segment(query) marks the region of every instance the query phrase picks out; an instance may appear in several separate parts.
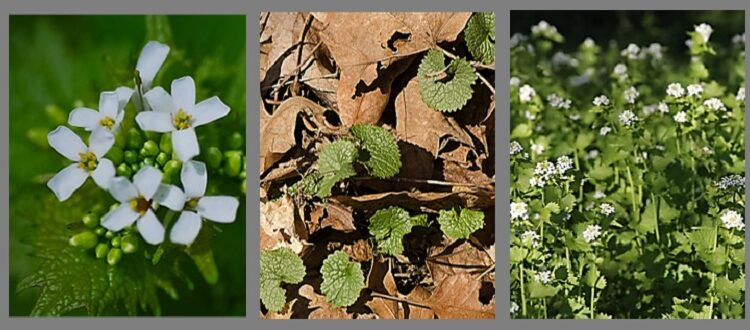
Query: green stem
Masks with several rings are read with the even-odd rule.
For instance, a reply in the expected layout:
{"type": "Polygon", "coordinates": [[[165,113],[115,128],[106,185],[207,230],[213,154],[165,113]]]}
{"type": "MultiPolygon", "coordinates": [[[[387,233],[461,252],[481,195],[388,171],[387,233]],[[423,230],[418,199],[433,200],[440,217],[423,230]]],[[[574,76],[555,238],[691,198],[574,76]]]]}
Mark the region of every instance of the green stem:
{"type": "Polygon", "coordinates": [[[592,286],[590,290],[591,297],[590,298],[590,317],[591,319],[595,319],[595,305],[594,300],[595,288],[592,286]]]}
{"type": "Polygon", "coordinates": [[[636,187],[635,187],[630,166],[626,166],[627,172],[627,179],[630,186],[630,190],[632,210],[633,218],[637,220],[639,219],[639,215],[640,205],[636,205],[636,187]]]}
{"type": "Polygon", "coordinates": [[[520,272],[519,274],[521,291],[522,311],[522,316],[526,318],[527,312],[527,307],[526,303],[524,277],[525,271],[523,262],[521,262],[520,267],[520,272]]]}
{"type": "Polygon", "coordinates": [[[656,207],[654,208],[655,228],[655,233],[657,242],[661,242],[660,241],[659,222],[658,213],[660,206],[660,201],[659,201],[655,198],[654,193],[651,193],[651,199],[652,203],[656,203],[656,207]]]}

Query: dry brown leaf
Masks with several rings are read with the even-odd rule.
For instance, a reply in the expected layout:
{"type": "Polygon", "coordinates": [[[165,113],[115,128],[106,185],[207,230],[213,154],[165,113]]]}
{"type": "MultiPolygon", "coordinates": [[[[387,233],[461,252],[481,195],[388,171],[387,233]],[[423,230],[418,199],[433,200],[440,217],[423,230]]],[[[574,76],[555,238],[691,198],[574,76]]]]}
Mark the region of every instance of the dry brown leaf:
{"type": "MultiPolygon", "coordinates": [[[[435,313],[431,309],[417,306],[412,304],[408,306],[408,315],[405,315],[406,318],[411,319],[435,319],[435,313]]],[[[421,286],[417,286],[407,295],[406,299],[412,302],[423,304],[427,304],[431,296],[431,292],[421,286]]]]}
{"type": "Polygon", "coordinates": [[[312,13],[324,25],[319,34],[321,39],[328,47],[340,70],[340,78],[337,97],[340,114],[345,127],[357,123],[376,123],[382,114],[390,96],[391,82],[407,68],[413,58],[407,55],[419,53],[443,42],[454,41],[463,29],[471,14],[467,12],[417,13],[331,12],[333,13],[312,13]]]}
{"type": "Polygon", "coordinates": [[[287,247],[299,254],[302,250],[303,246],[300,236],[296,229],[295,218],[295,207],[292,198],[288,194],[274,200],[260,203],[260,244],[261,250],[269,250],[281,247],[287,247]]]}
{"type": "MultiPolygon", "coordinates": [[[[260,82],[266,81],[274,82],[281,76],[290,75],[297,66],[297,44],[302,34],[309,13],[299,12],[273,12],[268,14],[268,18],[260,23],[265,23],[264,29],[261,32],[260,67],[260,82]],[[266,78],[270,73],[273,77],[266,78]]],[[[305,36],[305,40],[308,44],[303,45],[303,55],[310,52],[317,41],[317,35],[308,32],[305,36]]]]}
{"type": "Polygon", "coordinates": [[[323,296],[315,292],[313,287],[307,284],[306,284],[299,288],[299,295],[306,298],[310,301],[308,306],[313,310],[308,317],[310,319],[352,319],[353,315],[347,313],[345,308],[340,308],[330,305],[323,296]]]}
{"type": "Polygon", "coordinates": [[[363,262],[371,260],[373,256],[373,251],[371,246],[366,239],[360,239],[355,241],[350,245],[344,245],[342,250],[351,256],[353,260],[359,262],[363,262]]]}
{"type": "Polygon", "coordinates": [[[319,230],[330,227],[335,230],[349,233],[357,230],[355,226],[351,208],[335,202],[331,202],[324,204],[315,204],[314,208],[310,215],[311,224],[309,230],[311,235],[319,230]]]}
{"type": "Polygon", "coordinates": [[[275,110],[273,114],[260,129],[260,173],[264,172],[275,163],[281,159],[290,149],[296,145],[295,137],[296,119],[300,112],[308,112],[313,115],[322,116],[325,109],[316,103],[304,97],[293,97],[286,100],[275,110]]]}
{"type": "Polygon", "coordinates": [[[432,276],[433,281],[437,283],[445,278],[458,275],[464,274],[476,276],[486,270],[493,262],[489,255],[484,251],[476,247],[469,242],[465,241],[458,245],[453,244],[453,240],[446,237],[443,241],[443,244],[434,246],[428,248],[428,257],[426,262],[432,276]]]}
{"type": "Polygon", "coordinates": [[[293,313],[293,309],[291,308],[297,300],[296,298],[290,301],[285,307],[283,311],[277,312],[269,311],[264,315],[260,312],[260,318],[267,320],[286,319],[290,319],[293,313]]]}
{"type": "Polygon", "coordinates": [[[480,290],[482,286],[482,282],[475,279],[469,274],[462,274],[447,277],[438,282],[436,287],[428,303],[439,319],[495,319],[495,300],[494,296],[488,304],[483,304],[479,299],[480,290]]]}

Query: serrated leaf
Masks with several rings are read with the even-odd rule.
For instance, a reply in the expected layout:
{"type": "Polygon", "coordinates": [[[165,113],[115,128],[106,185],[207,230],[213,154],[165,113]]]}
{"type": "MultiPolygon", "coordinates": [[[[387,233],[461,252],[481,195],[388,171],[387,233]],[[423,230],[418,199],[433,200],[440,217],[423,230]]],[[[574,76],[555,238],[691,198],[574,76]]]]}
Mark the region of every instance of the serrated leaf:
{"type": "Polygon", "coordinates": [[[402,241],[403,236],[411,232],[412,226],[411,218],[406,210],[398,207],[390,207],[385,209],[381,209],[375,212],[369,219],[369,233],[375,237],[377,249],[381,252],[395,256],[402,254],[404,249],[402,241]]]}
{"type": "Polygon", "coordinates": [[[477,79],[475,70],[468,61],[462,58],[453,59],[446,67],[444,54],[439,49],[431,49],[422,60],[418,69],[418,80],[420,87],[420,94],[424,102],[429,106],[434,109],[445,112],[454,112],[462,108],[472,96],[473,92],[472,86],[477,79]]]}
{"type": "Polygon", "coordinates": [[[742,297],[742,290],[744,290],[744,278],[742,277],[735,280],[731,281],[725,277],[718,277],[716,281],[716,288],[718,293],[722,296],[730,299],[735,301],[739,301],[742,297]]]}
{"type": "Polygon", "coordinates": [[[531,299],[550,297],[556,295],[558,291],[558,288],[552,286],[546,285],[536,281],[532,281],[528,283],[528,288],[531,299]]]}
{"type": "Polygon", "coordinates": [[[453,209],[439,211],[439,215],[437,220],[444,234],[449,237],[457,239],[462,238],[466,239],[473,233],[484,226],[484,212],[476,210],[463,209],[458,213],[455,208],[453,209]]]}
{"type": "Polygon", "coordinates": [[[311,185],[311,182],[305,182],[305,193],[310,189],[306,188],[311,186],[315,188],[315,195],[321,198],[330,196],[332,188],[340,181],[349,177],[356,175],[353,163],[356,158],[358,153],[356,145],[353,142],[345,140],[338,140],[325,146],[321,152],[319,158],[319,168],[317,177],[310,178],[316,183],[311,185]]]}
{"type": "Polygon", "coordinates": [[[355,124],[350,129],[350,133],[361,142],[361,147],[369,153],[366,159],[361,159],[370,173],[374,176],[381,178],[389,178],[398,174],[401,168],[401,154],[395,139],[389,131],[381,127],[368,124],[355,124]]]}
{"type": "Polygon", "coordinates": [[[464,32],[467,47],[474,58],[485,64],[491,63],[495,61],[496,52],[495,47],[495,12],[481,12],[473,15],[469,21],[464,32]]]}
{"type": "Polygon", "coordinates": [[[321,292],[325,295],[328,302],[337,307],[343,307],[352,305],[360,295],[360,291],[364,288],[364,276],[359,263],[355,262],[349,260],[349,255],[342,251],[336,251],[324,260],[320,271],[323,278],[321,285],[321,292]]]}
{"type": "Polygon", "coordinates": [[[300,257],[288,248],[279,248],[269,251],[262,251],[260,257],[260,298],[263,303],[269,310],[278,312],[282,309],[286,303],[285,291],[281,287],[281,283],[295,284],[300,283],[303,279],[306,273],[305,267],[300,257]]]}
{"type": "Polygon", "coordinates": [[[411,216],[411,220],[412,226],[419,226],[428,227],[430,224],[430,222],[427,214],[420,214],[412,217],[411,216]]]}

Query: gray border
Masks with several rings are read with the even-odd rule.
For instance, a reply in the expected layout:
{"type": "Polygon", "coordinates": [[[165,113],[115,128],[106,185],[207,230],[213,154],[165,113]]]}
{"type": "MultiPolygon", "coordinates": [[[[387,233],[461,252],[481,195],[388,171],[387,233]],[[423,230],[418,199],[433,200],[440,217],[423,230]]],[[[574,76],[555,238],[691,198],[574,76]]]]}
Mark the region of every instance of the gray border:
{"type": "MultiPolygon", "coordinates": [[[[345,0],[333,0],[317,1],[316,5],[300,5],[294,0],[273,0],[272,4],[255,4],[250,0],[216,0],[209,2],[198,0],[182,0],[178,6],[163,0],[133,0],[107,3],[82,0],[5,0],[0,8],[0,36],[5,50],[0,53],[1,68],[0,99],[9,100],[8,14],[114,14],[170,13],[174,14],[227,13],[247,15],[248,57],[247,76],[247,103],[249,111],[247,131],[248,155],[258,155],[258,112],[253,105],[259,96],[253,81],[258,64],[257,39],[253,38],[258,32],[254,19],[260,11],[319,10],[449,10],[496,11],[499,22],[509,22],[509,10],[558,9],[621,9],[625,10],[660,9],[750,9],[748,0],[685,0],[681,1],[659,0],[632,0],[606,3],[600,0],[493,0],[432,1],[428,4],[422,1],[397,0],[365,1],[357,5],[345,0]]],[[[404,326],[403,322],[379,321],[368,322],[336,321],[305,322],[299,321],[257,321],[258,302],[257,295],[258,249],[257,222],[247,227],[247,245],[250,250],[247,256],[247,318],[118,318],[49,318],[43,319],[9,318],[8,273],[8,227],[5,221],[0,238],[0,294],[6,297],[0,300],[0,323],[4,329],[130,329],[144,327],[159,327],[165,329],[202,329],[219,326],[223,329],[244,329],[256,327],[286,329],[296,326],[317,329],[348,328],[381,329],[385,325],[404,326]]],[[[749,329],[750,323],[744,320],[728,321],[691,321],[627,320],[595,321],[509,320],[507,311],[509,306],[507,285],[508,257],[506,249],[498,248],[498,312],[496,321],[436,321],[410,322],[409,326],[420,329],[441,328],[455,329],[458,325],[481,329],[494,329],[506,324],[513,329],[551,327],[566,329],[629,329],[646,326],[673,329],[705,328],[719,326],[723,329],[749,329]]],[[[503,150],[508,151],[509,122],[504,116],[497,116],[496,157],[498,163],[496,215],[508,214],[508,184],[509,162],[503,150]]],[[[505,74],[496,76],[496,86],[504,86],[509,79],[508,55],[509,35],[509,23],[499,23],[496,31],[507,38],[499,38],[497,71],[505,74]]],[[[0,146],[3,160],[0,166],[0,176],[8,178],[8,153],[9,103],[4,101],[1,109],[0,130],[4,132],[0,146]]],[[[9,191],[7,184],[2,184],[0,205],[6,220],[8,216],[9,191]]],[[[254,210],[247,215],[258,214],[258,192],[250,189],[247,197],[248,207],[254,210]]],[[[496,226],[496,239],[498,246],[508,246],[509,234],[502,226],[496,226]]],[[[499,111],[507,112],[508,89],[498,88],[498,104],[504,105],[499,111]]],[[[258,185],[258,176],[250,175],[248,186],[258,185]]],[[[251,173],[257,173],[257,162],[250,162],[251,173]]],[[[750,59],[746,59],[746,69],[750,75],[750,59]]],[[[750,21],[746,14],[746,30],[750,30],[750,21]]],[[[750,142],[750,135],[746,134],[746,147],[750,142]]],[[[750,154],[750,149],[746,148],[746,159],[750,154]]],[[[746,232],[746,239],[750,241],[750,233],[746,232]]],[[[750,195],[750,187],[745,194],[750,195]]],[[[746,220],[750,213],[746,210],[746,220]]]]}

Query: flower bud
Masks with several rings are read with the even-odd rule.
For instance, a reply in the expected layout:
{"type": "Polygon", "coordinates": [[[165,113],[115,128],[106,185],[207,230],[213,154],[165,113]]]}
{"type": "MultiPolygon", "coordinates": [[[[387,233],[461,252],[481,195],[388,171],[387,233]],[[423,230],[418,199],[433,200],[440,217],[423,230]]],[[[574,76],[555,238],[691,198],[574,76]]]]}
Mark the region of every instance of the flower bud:
{"type": "Polygon", "coordinates": [[[121,259],[122,257],[122,252],[121,250],[117,248],[113,248],[108,252],[107,256],[107,260],[108,264],[113,265],[117,264],[121,259]]]}
{"type": "Polygon", "coordinates": [[[116,172],[117,176],[128,177],[130,177],[132,175],[132,171],[129,165],[124,163],[122,163],[117,167],[116,172]]]}
{"type": "Polygon", "coordinates": [[[124,159],[125,163],[129,164],[133,164],[137,162],[138,158],[138,155],[133,151],[129,150],[124,152],[124,159]]]}
{"type": "Polygon", "coordinates": [[[135,164],[131,164],[130,167],[132,171],[133,172],[135,173],[139,171],[141,167],[142,166],[138,163],[133,163],[135,164]]]}
{"type": "Polygon", "coordinates": [[[133,253],[137,251],[138,249],[138,239],[136,236],[132,235],[126,235],[124,236],[123,236],[120,243],[122,251],[126,254],[133,253]]]}
{"type": "Polygon", "coordinates": [[[111,231],[108,230],[105,234],[105,238],[110,239],[112,239],[115,235],[115,233],[111,231]]]}
{"type": "Polygon", "coordinates": [[[159,165],[164,166],[169,159],[169,155],[163,152],[160,152],[157,156],[155,160],[159,165]]]}
{"type": "Polygon", "coordinates": [[[128,147],[131,149],[135,149],[135,150],[139,149],[142,145],[144,141],[142,136],[139,130],[135,128],[131,128],[128,132],[128,147]]]}
{"type": "Polygon", "coordinates": [[[119,236],[115,236],[111,241],[111,245],[114,247],[120,247],[121,239],[121,237],[119,236]]]}
{"type": "Polygon", "coordinates": [[[121,164],[124,158],[124,153],[122,149],[118,147],[114,146],[109,151],[106,155],[107,158],[111,160],[114,164],[121,164]]]}
{"type": "Polygon", "coordinates": [[[155,156],[159,154],[159,147],[156,142],[152,141],[153,140],[149,140],[144,143],[142,150],[143,149],[146,156],[155,156]]]}
{"type": "Polygon", "coordinates": [[[241,171],[242,159],[242,153],[239,151],[226,151],[224,154],[225,159],[224,166],[225,171],[228,176],[234,177],[238,175],[241,171]]]}
{"type": "Polygon", "coordinates": [[[229,141],[229,147],[232,149],[241,149],[245,141],[245,140],[242,135],[238,132],[235,132],[230,136],[229,141]]]}
{"type": "Polygon", "coordinates": [[[147,165],[152,166],[155,164],[154,159],[150,157],[147,157],[146,159],[145,157],[141,163],[142,167],[143,166],[147,165]]]}
{"type": "Polygon", "coordinates": [[[63,125],[67,122],[68,118],[67,114],[63,111],[58,106],[50,104],[45,107],[45,113],[50,120],[56,125],[63,125]]]}
{"type": "Polygon", "coordinates": [[[160,133],[159,133],[152,131],[145,131],[144,134],[145,136],[148,140],[157,141],[160,139],[160,133]]]}
{"type": "Polygon", "coordinates": [[[102,227],[98,227],[100,228],[96,228],[95,232],[98,236],[102,236],[105,235],[106,231],[106,229],[102,227]]]}
{"type": "Polygon", "coordinates": [[[26,137],[33,143],[38,146],[42,148],[48,148],[49,146],[47,139],[48,130],[44,128],[32,128],[26,131],[26,137]]]}
{"type": "Polygon", "coordinates": [[[83,249],[88,249],[92,248],[96,246],[98,242],[98,236],[93,231],[87,230],[77,234],[73,236],[69,239],[69,243],[71,246],[85,248],[83,249]]]}
{"type": "Polygon", "coordinates": [[[180,172],[182,163],[176,160],[168,160],[165,165],[163,171],[164,174],[162,182],[167,183],[173,183],[180,182],[180,172]]]}
{"type": "Polygon", "coordinates": [[[207,166],[212,169],[217,169],[220,167],[222,159],[222,154],[220,150],[216,147],[209,147],[207,151],[206,159],[207,161],[207,166]]]}
{"type": "Polygon", "coordinates": [[[94,228],[98,226],[99,222],[99,215],[95,213],[91,212],[89,212],[82,217],[82,221],[84,224],[86,226],[93,229],[94,228]]]}
{"type": "Polygon", "coordinates": [[[245,180],[244,180],[241,182],[240,189],[243,194],[246,194],[246,185],[247,181],[245,180]]]}
{"type": "Polygon", "coordinates": [[[115,141],[114,145],[118,147],[119,148],[123,149],[126,147],[127,143],[126,135],[124,131],[121,130],[115,134],[115,141]]]}
{"type": "Polygon", "coordinates": [[[169,155],[172,151],[171,134],[162,134],[161,138],[160,139],[159,148],[164,152],[169,155]]]}
{"type": "Polygon", "coordinates": [[[100,243],[96,246],[95,250],[95,254],[97,259],[101,259],[108,255],[109,250],[109,246],[105,243],[100,243]]]}

